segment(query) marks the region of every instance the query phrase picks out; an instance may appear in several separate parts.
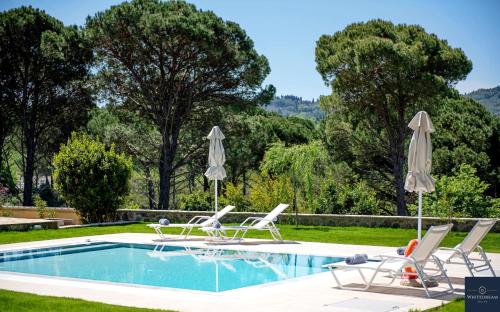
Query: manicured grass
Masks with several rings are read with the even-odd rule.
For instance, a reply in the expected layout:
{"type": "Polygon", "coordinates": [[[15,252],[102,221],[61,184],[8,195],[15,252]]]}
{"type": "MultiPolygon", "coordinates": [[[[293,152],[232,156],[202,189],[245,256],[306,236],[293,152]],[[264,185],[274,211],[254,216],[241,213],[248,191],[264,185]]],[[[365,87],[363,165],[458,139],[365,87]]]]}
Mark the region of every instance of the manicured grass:
{"type": "Polygon", "coordinates": [[[0,290],[0,310],[3,312],[37,312],[41,311],[60,312],[82,311],[103,312],[146,312],[161,311],[165,312],[166,310],[136,308],[105,304],[77,299],[66,298],[62,297],[42,296],[25,293],[4,290],[0,290]]]}
{"type": "MultiPolygon", "coordinates": [[[[289,240],[347,244],[390,246],[398,247],[406,245],[408,241],[416,237],[416,230],[410,229],[377,228],[355,227],[300,226],[296,227],[292,225],[279,225],[284,239],[289,240]]],[[[0,244],[64,238],[95,235],[119,233],[155,233],[144,224],[131,224],[131,225],[96,227],[64,229],[54,230],[38,230],[27,232],[0,232],[0,244]]],[[[487,252],[491,252],[500,253],[500,233],[489,233],[481,244],[487,252]]],[[[450,232],[443,242],[442,246],[452,247],[459,243],[468,234],[464,232],[450,232]]],[[[259,238],[271,238],[267,232],[251,231],[248,237],[259,238]]],[[[178,234],[180,229],[167,229],[163,232],[171,234],[178,234]]],[[[201,235],[204,232],[195,230],[192,234],[201,235]]]]}
{"type": "Polygon", "coordinates": [[[425,312],[461,312],[465,311],[465,303],[463,297],[462,299],[458,299],[454,300],[449,303],[436,308],[425,310],[425,312]]]}

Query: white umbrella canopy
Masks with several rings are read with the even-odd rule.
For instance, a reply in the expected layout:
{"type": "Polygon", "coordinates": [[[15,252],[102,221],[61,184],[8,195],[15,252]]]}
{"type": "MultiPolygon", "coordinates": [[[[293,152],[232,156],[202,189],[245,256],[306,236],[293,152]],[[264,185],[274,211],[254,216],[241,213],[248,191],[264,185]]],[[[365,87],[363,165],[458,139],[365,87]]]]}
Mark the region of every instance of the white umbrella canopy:
{"type": "Polygon", "coordinates": [[[418,239],[421,239],[422,200],[422,192],[433,192],[435,181],[431,176],[432,156],[432,147],[430,134],[435,131],[430,118],[425,111],[419,111],[413,118],[408,125],[414,132],[410,143],[408,157],[408,171],[405,183],[405,189],[410,192],[419,192],[418,219],[418,239]]]}
{"type": "Polygon", "coordinates": [[[222,132],[218,126],[214,126],[207,137],[210,141],[208,162],[209,166],[205,173],[206,177],[211,180],[215,180],[215,211],[217,214],[218,204],[218,198],[217,191],[218,193],[217,181],[226,178],[226,172],[223,166],[225,162],[225,155],[223,146],[222,141],[225,137],[222,132]]]}

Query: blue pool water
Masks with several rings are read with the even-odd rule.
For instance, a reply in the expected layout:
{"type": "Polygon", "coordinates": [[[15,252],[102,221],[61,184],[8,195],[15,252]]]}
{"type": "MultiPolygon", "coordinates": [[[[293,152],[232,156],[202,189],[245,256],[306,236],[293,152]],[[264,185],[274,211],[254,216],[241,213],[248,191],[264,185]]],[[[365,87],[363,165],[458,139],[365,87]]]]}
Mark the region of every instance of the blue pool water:
{"type": "Polygon", "coordinates": [[[5,271],[74,278],[92,280],[196,290],[217,292],[309,275],[326,271],[320,266],[324,264],[342,261],[341,258],[288,254],[247,252],[224,250],[193,249],[169,246],[164,246],[162,250],[157,246],[135,244],[101,243],[86,244],[0,253],[0,271],[5,271]]]}

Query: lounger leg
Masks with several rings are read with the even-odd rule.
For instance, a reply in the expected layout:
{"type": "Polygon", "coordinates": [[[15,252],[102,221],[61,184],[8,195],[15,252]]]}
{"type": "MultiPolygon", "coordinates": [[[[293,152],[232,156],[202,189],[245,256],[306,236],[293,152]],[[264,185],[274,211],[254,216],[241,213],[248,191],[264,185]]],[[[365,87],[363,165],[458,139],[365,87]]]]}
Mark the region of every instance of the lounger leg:
{"type": "Polygon", "coordinates": [[[462,257],[467,268],[471,276],[474,277],[474,273],[472,269],[473,269],[473,264],[469,259],[467,255],[461,251],[459,252],[462,257]]]}
{"type": "Polygon", "coordinates": [[[335,280],[338,286],[338,288],[342,289],[349,290],[363,291],[368,289],[372,284],[377,274],[376,270],[368,282],[367,282],[366,278],[362,272],[361,269],[356,269],[363,280],[365,285],[363,288],[349,287],[342,285],[340,281],[333,268],[334,267],[329,267],[329,269],[335,280]]]}
{"type": "Polygon", "coordinates": [[[184,238],[185,239],[189,238],[188,237],[191,233],[194,227],[189,227],[189,229],[185,235],[184,238]]]}
{"type": "Polygon", "coordinates": [[[273,238],[275,240],[283,241],[283,239],[279,230],[275,225],[273,222],[271,222],[270,231],[273,238]]]}
{"type": "Polygon", "coordinates": [[[418,265],[415,265],[415,268],[420,279],[422,283],[424,289],[427,296],[427,297],[432,298],[432,296],[430,293],[426,284],[427,284],[426,281],[427,281],[425,272],[423,272],[418,265]]]}
{"type": "Polygon", "coordinates": [[[486,253],[485,253],[483,248],[480,246],[478,246],[477,249],[478,249],[482,259],[484,260],[486,264],[489,268],[494,278],[496,275],[494,271],[492,265],[491,267],[491,262],[487,257],[486,253]]]}
{"type": "Polygon", "coordinates": [[[162,233],[161,228],[157,227],[154,228],[156,232],[160,237],[162,239],[166,239],[165,235],[162,233]]]}
{"type": "Polygon", "coordinates": [[[236,239],[236,238],[240,231],[240,229],[236,230],[236,231],[232,238],[230,239],[232,240],[236,239]]]}
{"type": "Polygon", "coordinates": [[[444,277],[445,278],[447,282],[449,287],[449,291],[453,292],[454,290],[454,289],[449,278],[445,269],[442,262],[438,259],[436,257],[435,261],[436,260],[435,262],[437,262],[436,264],[444,277]]]}
{"type": "Polygon", "coordinates": [[[248,231],[248,228],[247,228],[243,230],[242,233],[241,238],[240,236],[239,240],[243,240],[244,238],[244,237],[248,231]]]}
{"type": "MultiPolygon", "coordinates": [[[[443,291],[436,293],[432,296],[426,284],[427,278],[427,276],[423,269],[418,265],[416,264],[414,265],[418,275],[421,281],[427,296],[431,298],[454,292],[454,289],[444,267],[442,263],[437,257],[433,256],[434,262],[438,268],[440,272],[440,277],[444,278],[448,284],[449,288],[448,290],[443,291]]],[[[439,278],[438,281],[440,280],[439,278]]]]}
{"type": "Polygon", "coordinates": [[[187,229],[186,227],[183,227],[181,232],[178,236],[179,240],[180,239],[184,236],[184,234],[187,229]]]}

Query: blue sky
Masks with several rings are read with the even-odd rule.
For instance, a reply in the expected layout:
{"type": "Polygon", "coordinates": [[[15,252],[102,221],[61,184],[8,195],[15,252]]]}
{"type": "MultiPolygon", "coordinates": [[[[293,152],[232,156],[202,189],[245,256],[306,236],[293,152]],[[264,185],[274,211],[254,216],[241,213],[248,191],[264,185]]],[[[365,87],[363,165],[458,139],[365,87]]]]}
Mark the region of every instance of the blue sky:
{"type": "MultiPolygon", "coordinates": [[[[234,21],[240,24],[254,41],[257,50],[269,59],[272,71],[266,81],[276,86],[278,94],[293,94],[309,99],[329,93],[329,88],[325,86],[315,68],[314,53],[315,43],[321,34],[331,34],[344,28],[350,23],[369,20],[375,18],[382,18],[396,23],[419,24],[442,39],[447,39],[452,47],[461,47],[472,61],[474,68],[465,81],[459,83],[457,87],[462,93],[481,88],[489,88],[500,84],[500,1],[496,0],[467,1],[463,0],[422,0],[418,1],[394,0],[381,0],[377,1],[361,0],[342,1],[324,0],[192,0],[200,9],[213,11],[224,19],[234,21]]],[[[42,9],[67,24],[83,25],[87,16],[123,1],[117,0],[0,0],[0,11],[24,5],[31,5],[42,9]]]]}

